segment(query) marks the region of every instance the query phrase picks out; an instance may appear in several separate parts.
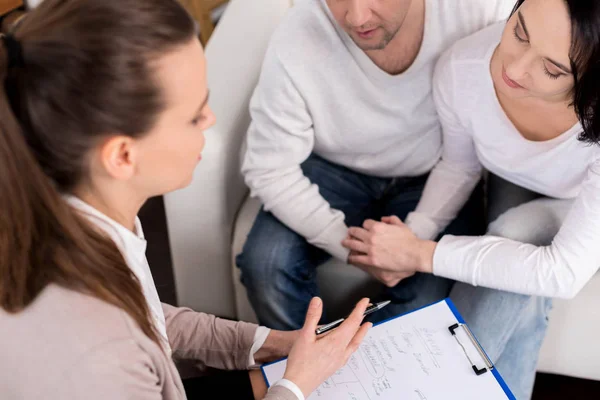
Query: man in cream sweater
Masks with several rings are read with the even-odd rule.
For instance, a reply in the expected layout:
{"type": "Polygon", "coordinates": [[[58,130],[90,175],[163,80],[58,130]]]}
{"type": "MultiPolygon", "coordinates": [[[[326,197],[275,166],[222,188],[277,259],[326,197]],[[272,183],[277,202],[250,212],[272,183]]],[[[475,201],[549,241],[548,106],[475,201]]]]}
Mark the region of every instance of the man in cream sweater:
{"type": "MultiPolygon", "coordinates": [[[[252,304],[262,324],[279,329],[297,329],[301,327],[309,300],[317,293],[316,268],[332,256],[347,262],[349,252],[340,245],[350,226],[360,226],[365,219],[395,214],[402,219],[416,207],[429,172],[441,157],[441,131],[431,93],[433,68],[440,54],[457,40],[509,16],[514,0],[298,0],[272,37],[264,62],[261,76],[250,105],[251,119],[242,171],[252,194],[264,203],[237,262],[252,304]]],[[[392,298],[398,302],[415,304],[446,295],[452,282],[425,276],[416,276],[401,281],[392,291],[392,298]]],[[[469,204],[449,232],[457,234],[480,233],[473,230],[473,218],[468,218],[469,204]]]]}

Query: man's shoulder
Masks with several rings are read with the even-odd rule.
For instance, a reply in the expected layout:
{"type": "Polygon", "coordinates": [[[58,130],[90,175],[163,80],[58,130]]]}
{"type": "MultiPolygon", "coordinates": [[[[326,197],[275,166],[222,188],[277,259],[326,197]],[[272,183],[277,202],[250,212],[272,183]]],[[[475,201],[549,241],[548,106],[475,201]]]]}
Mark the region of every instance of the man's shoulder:
{"type": "Polygon", "coordinates": [[[502,22],[497,22],[457,41],[447,50],[445,57],[448,63],[457,64],[485,62],[489,61],[487,59],[491,52],[497,45],[500,41],[505,24],[502,22]]]}
{"type": "Polygon", "coordinates": [[[450,44],[462,38],[472,34],[490,25],[507,19],[511,13],[513,0],[454,0],[450,1],[438,0],[433,0],[438,2],[439,6],[434,13],[435,19],[430,21],[429,26],[437,26],[436,30],[446,43],[450,44]]]}
{"type": "Polygon", "coordinates": [[[512,7],[510,4],[513,0],[508,1],[506,0],[454,0],[450,1],[440,0],[431,0],[436,2],[440,6],[430,13],[427,25],[434,40],[430,42],[435,49],[441,53],[462,39],[473,35],[491,25],[505,21],[509,17],[512,7]]]}
{"type": "Polygon", "coordinates": [[[500,20],[506,20],[514,7],[515,1],[513,0],[453,0],[450,5],[455,12],[461,14],[482,19],[490,22],[494,22],[500,20]]]}
{"type": "Polygon", "coordinates": [[[275,54],[283,63],[305,63],[310,60],[320,60],[330,54],[341,43],[335,26],[329,15],[325,4],[319,0],[296,0],[273,34],[270,41],[269,50],[275,54]]]}
{"type": "MultiPolygon", "coordinates": [[[[450,107],[459,115],[475,115],[471,112],[481,106],[481,96],[487,96],[490,78],[489,65],[492,53],[500,40],[504,26],[504,22],[498,22],[458,41],[442,54],[437,63],[435,70],[433,83],[435,92],[439,93],[444,99],[442,104],[450,107]],[[460,107],[453,103],[460,99],[460,107]]],[[[438,104],[438,108],[443,107],[438,104]]]]}

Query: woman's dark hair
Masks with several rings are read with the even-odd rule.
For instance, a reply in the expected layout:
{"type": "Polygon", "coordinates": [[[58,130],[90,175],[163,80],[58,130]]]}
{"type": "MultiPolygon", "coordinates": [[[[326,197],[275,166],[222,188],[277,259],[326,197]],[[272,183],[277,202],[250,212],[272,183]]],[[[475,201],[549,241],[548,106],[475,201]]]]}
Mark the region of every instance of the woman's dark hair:
{"type": "MultiPolygon", "coordinates": [[[[569,56],[574,79],[573,100],[572,104],[584,131],[580,134],[579,140],[593,144],[600,144],[600,16],[600,1],[594,0],[564,0],[568,8],[572,26],[572,42],[569,56]]],[[[518,0],[511,15],[515,13],[525,0],[518,0]]]]}
{"type": "Polygon", "coordinates": [[[123,309],[138,323],[143,332],[155,342],[160,343],[139,283],[114,243],[67,205],[62,196],[86,180],[89,151],[107,134],[116,133],[138,137],[151,130],[157,117],[166,106],[165,96],[155,74],[154,61],[166,53],[186,44],[195,37],[195,23],[176,0],[46,0],[26,16],[11,35],[0,40],[0,107],[0,305],[5,311],[15,313],[29,306],[46,286],[52,283],[90,295],[123,309]]]}

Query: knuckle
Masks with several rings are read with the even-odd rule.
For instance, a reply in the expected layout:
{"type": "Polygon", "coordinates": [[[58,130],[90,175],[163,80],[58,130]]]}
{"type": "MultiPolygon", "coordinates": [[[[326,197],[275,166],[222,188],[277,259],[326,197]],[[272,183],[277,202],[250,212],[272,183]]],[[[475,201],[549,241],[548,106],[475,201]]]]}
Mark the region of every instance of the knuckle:
{"type": "Polygon", "coordinates": [[[375,253],[373,253],[370,257],[370,261],[373,266],[379,266],[379,256],[375,253]]]}
{"type": "Polygon", "coordinates": [[[387,286],[389,286],[393,285],[396,279],[393,275],[393,274],[388,273],[384,273],[382,277],[384,282],[387,286]]]}

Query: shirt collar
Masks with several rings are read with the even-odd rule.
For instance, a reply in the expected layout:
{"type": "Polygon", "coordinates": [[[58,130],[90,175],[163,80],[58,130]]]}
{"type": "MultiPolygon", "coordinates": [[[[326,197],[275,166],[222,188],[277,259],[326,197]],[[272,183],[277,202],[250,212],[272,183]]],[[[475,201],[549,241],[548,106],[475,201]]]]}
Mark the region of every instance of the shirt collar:
{"type": "Polygon", "coordinates": [[[134,256],[138,262],[144,258],[147,246],[140,220],[136,216],[134,224],[135,232],[128,229],[77,197],[70,195],[63,196],[69,205],[78,211],[106,233],[115,243],[121,252],[125,257],[134,256]]]}

